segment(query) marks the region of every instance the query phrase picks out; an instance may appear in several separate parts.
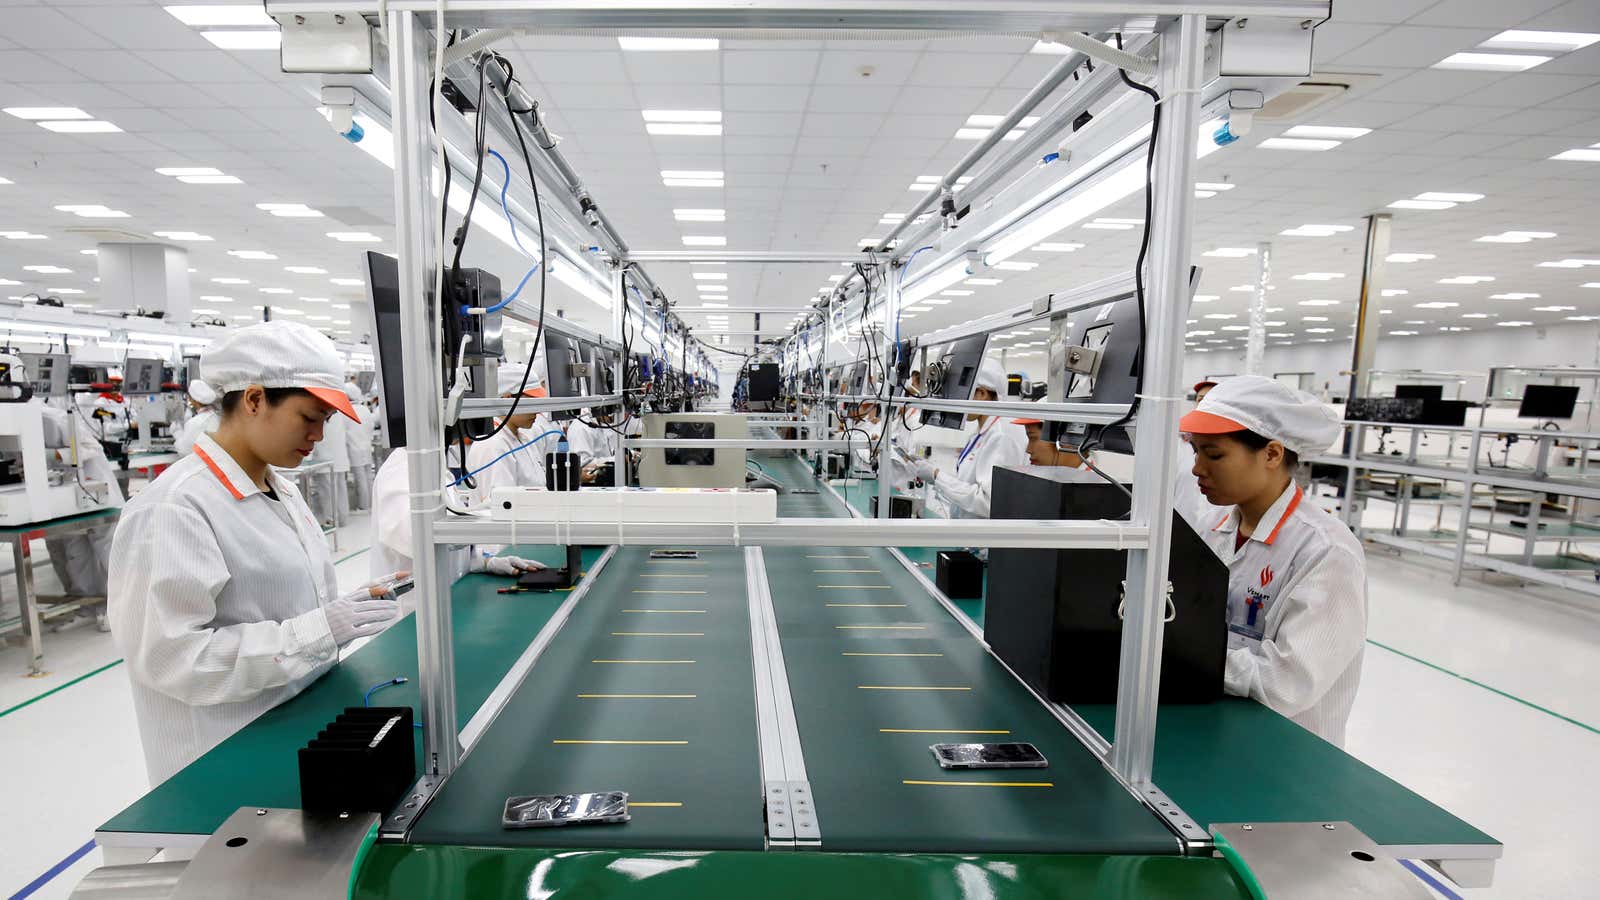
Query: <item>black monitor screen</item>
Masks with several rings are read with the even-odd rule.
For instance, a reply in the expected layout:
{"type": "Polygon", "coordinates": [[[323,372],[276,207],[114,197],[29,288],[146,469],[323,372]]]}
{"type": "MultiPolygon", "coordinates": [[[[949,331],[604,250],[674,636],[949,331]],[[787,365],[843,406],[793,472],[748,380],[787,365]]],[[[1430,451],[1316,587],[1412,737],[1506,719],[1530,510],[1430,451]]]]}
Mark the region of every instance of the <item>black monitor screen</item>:
{"type": "MultiPolygon", "coordinates": [[[[977,378],[988,343],[988,335],[978,335],[953,342],[943,350],[935,376],[937,384],[930,378],[929,388],[939,399],[965,401],[973,399],[977,378]]],[[[964,413],[936,412],[927,419],[928,424],[953,429],[960,429],[965,419],[964,413]]]]}
{"type": "MultiPolygon", "coordinates": [[[[716,425],[711,422],[686,422],[677,421],[664,423],[664,437],[670,439],[697,440],[712,440],[716,438],[716,425]]],[[[664,451],[664,462],[670,466],[710,466],[715,464],[715,448],[691,448],[678,450],[668,449],[664,451]]]]}
{"type": "Polygon", "coordinates": [[[377,364],[376,384],[387,441],[392,448],[406,446],[406,431],[404,409],[404,364],[402,349],[398,261],[380,252],[368,252],[366,256],[368,293],[373,317],[372,341],[377,364]]]}
{"type": "Polygon", "coordinates": [[[1443,385],[1435,385],[1405,384],[1407,385],[1396,385],[1395,394],[1396,399],[1405,399],[1442,400],[1443,385]]]}
{"type": "Polygon", "coordinates": [[[162,389],[163,375],[163,362],[158,359],[127,357],[124,363],[124,377],[122,393],[132,395],[143,395],[160,393],[162,389]]]}
{"type": "Polygon", "coordinates": [[[1572,419],[1580,390],[1575,386],[1530,384],[1525,387],[1518,415],[1523,418],[1544,419],[1572,419]]]}

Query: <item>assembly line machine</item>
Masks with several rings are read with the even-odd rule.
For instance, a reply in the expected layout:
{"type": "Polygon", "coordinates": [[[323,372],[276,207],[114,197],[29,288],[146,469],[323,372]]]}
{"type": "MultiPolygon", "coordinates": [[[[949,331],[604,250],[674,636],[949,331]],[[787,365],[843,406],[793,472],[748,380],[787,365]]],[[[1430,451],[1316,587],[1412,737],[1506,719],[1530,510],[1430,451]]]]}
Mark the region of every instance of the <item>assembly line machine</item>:
{"type": "MultiPolygon", "coordinates": [[[[745,897],[1396,898],[1429,896],[1398,860],[1427,860],[1462,886],[1487,885],[1502,847],[1485,834],[1261,705],[1243,700],[1158,708],[1165,584],[1187,294],[1194,159],[1245,128],[1249,109],[1308,71],[1315,26],[1329,17],[1328,0],[1083,2],[898,0],[783,3],[754,0],[606,3],[577,0],[267,0],[284,33],[285,68],[328,73],[331,88],[361,87],[358,114],[388,120],[393,136],[409,447],[417,609],[294,699],[263,715],[102,826],[95,835],[109,862],[80,885],[80,897],[745,897]],[[438,311],[427,297],[437,269],[428,90],[437,62],[465,93],[477,90],[472,59],[505,28],[565,33],[933,36],[943,32],[1056,35],[1075,49],[930,195],[935,204],[1026,115],[1104,45],[1081,34],[1138,33],[1117,63],[1153,76],[1164,110],[1151,166],[1154,201],[1132,515],[1126,521],[922,520],[867,518],[791,452],[837,441],[745,439],[782,490],[773,514],[628,518],[623,494],[614,518],[535,520],[509,506],[488,516],[440,517],[437,508],[443,459],[438,311]],[[1069,708],[1037,697],[983,642],[981,603],[958,607],[923,574],[930,547],[1114,548],[1128,552],[1117,703],[1069,708]],[[295,753],[334,717],[380,688],[375,702],[417,710],[417,781],[387,810],[303,811],[295,753]],[[448,583],[443,553],[459,543],[494,543],[555,564],[567,545],[585,546],[585,576],[570,592],[502,594],[488,575],[448,583]],[[501,827],[509,796],[626,790],[632,819],[618,824],[539,829],[501,827]],[[1046,769],[946,771],[930,757],[930,743],[990,737],[1032,742],[1050,761],[1046,769]],[[429,30],[441,13],[459,40],[445,60],[432,59],[429,30]],[[388,50],[388,73],[373,65],[376,45],[388,50]],[[692,558],[659,558],[665,548],[696,551],[692,558]]],[[[987,209],[953,230],[937,215],[919,234],[914,212],[871,258],[897,272],[877,298],[842,285],[823,312],[872,301],[894,322],[902,295],[998,253],[1008,235],[1038,241],[1072,203],[1144,159],[1149,134],[1115,111],[1096,117],[1102,143],[1026,209],[987,209]],[[912,267],[910,249],[935,246],[912,267]]],[[[655,293],[641,263],[688,261],[680,252],[629,251],[556,151],[536,142],[538,178],[549,178],[546,242],[553,252],[599,246],[618,340],[634,286],[655,293]]],[[[1081,423],[1117,422],[1128,403],[985,403],[986,411],[1081,423]]],[[[1121,85],[1102,64],[1049,113],[1068,121],[1121,85]]],[[[736,263],[848,257],[828,254],[728,253],[692,257],[736,263]]],[[[478,102],[492,129],[507,135],[511,107],[478,102]]],[[[492,415],[505,401],[467,400],[461,415],[492,415]]],[[[529,109],[521,88],[490,71],[492,85],[529,109]]],[[[971,402],[926,400],[918,407],[965,413],[971,402]]],[[[574,401],[554,398],[521,404],[559,410],[574,401]]]]}

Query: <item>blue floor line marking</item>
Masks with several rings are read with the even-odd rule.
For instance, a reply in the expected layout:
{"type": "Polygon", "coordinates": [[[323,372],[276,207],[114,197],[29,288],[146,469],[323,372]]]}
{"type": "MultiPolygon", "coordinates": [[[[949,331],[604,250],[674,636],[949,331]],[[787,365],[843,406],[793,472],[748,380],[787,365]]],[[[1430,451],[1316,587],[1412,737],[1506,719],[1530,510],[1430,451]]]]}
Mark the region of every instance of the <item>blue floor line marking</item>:
{"type": "Polygon", "coordinates": [[[1464,900],[1461,896],[1448,888],[1439,880],[1426,870],[1412,861],[1405,859],[1399,859],[1400,864],[1406,868],[1436,892],[1449,900],[1464,900]]]}
{"type": "Polygon", "coordinates": [[[97,846],[95,841],[91,839],[72,853],[9,898],[9,900],[22,900],[32,895],[85,856],[97,846]]]}

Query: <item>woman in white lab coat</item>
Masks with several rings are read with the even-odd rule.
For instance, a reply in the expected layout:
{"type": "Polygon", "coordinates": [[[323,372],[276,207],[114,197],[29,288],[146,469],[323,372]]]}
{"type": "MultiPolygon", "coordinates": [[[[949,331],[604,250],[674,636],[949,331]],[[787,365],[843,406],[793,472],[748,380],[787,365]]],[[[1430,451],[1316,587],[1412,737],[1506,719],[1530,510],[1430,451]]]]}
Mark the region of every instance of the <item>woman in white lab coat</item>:
{"type": "MultiPolygon", "coordinates": [[[[523,487],[544,489],[546,485],[546,453],[555,451],[563,435],[544,414],[529,409],[519,409],[518,413],[507,418],[503,427],[494,436],[472,443],[467,455],[468,472],[483,471],[473,477],[477,505],[488,503],[496,487],[523,487]]],[[[534,387],[523,392],[526,398],[539,399],[548,396],[544,388],[534,387]]]]}
{"type": "MultiPolygon", "coordinates": [[[[1026,432],[1007,417],[968,414],[968,420],[976,422],[976,429],[959,453],[953,472],[936,468],[929,459],[919,459],[915,466],[916,475],[948,502],[952,518],[989,518],[993,473],[996,466],[1022,466],[1028,463],[1026,432]]],[[[981,364],[973,396],[974,400],[996,402],[1003,393],[1006,385],[1005,372],[995,360],[986,360],[981,364]]]]}
{"type": "Polygon", "coordinates": [[[1213,386],[1195,410],[1181,418],[1180,429],[1194,450],[1192,470],[1179,476],[1175,505],[1180,514],[1229,567],[1228,613],[1229,640],[1224,685],[1226,692],[1255,699],[1336,745],[1343,744],[1346,723],[1360,680],[1367,616],[1365,561],[1362,546],[1343,523],[1305,498],[1291,474],[1300,456],[1324,452],[1342,432],[1337,414],[1318,399],[1261,376],[1234,376],[1213,386]]]}
{"type": "Polygon", "coordinates": [[[196,378],[189,383],[188,394],[191,402],[192,414],[184,424],[174,443],[174,448],[180,456],[186,456],[192,453],[195,442],[201,434],[211,434],[215,432],[220,423],[220,417],[215,408],[218,397],[214,389],[202,379],[196,378]]]}
{"type": "Polygon", "coordinates": [[[108,609],[113,636],[127,662],[146,763],[153,784],[163,781],[265,711],[294,696],[336,664],[340,646],[378,632],[396,620],[398,605],[384,587],[367,587],[341,595],[323,533],[298,491],[271,468],[298,466],[324,437],[324,423],[334,414],[357,418],[343,389],[343,365],[330,340],[304,324],[275,321],[239,329],[211,346],[200,360],[205,379],[221,393],[221,423],[215,435],[198,436],[193,454],[175,464],[126,505],[112,544],[108,609]]]}
{"type": "Polygon", "coordinates": [[[365,398],[358,386],[353,383],[346,383],[345,392],[355,406],[364,412],[359,423],[346,423],[345,438],[350,471],[351,500],[350,505],[351,510],[368,510],[372,504],[372,484],[374,473],[373,441],[376,427],[376,416],[363,405],[365,398]]]}

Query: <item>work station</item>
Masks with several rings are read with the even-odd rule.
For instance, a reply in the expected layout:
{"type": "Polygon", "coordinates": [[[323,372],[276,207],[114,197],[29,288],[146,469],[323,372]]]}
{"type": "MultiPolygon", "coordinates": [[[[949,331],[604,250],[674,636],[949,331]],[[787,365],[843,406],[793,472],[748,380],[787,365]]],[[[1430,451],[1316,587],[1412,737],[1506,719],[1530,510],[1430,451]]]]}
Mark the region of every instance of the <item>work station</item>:
{"type": "Polygon", "coordinates": [[[1600,88],[1600,23],[1573,2],[1514,12],[1424,1],[1387,9],[1359,0],[594,3],[534,0],[270,0],[133,6],[121,38],[46,4],[16,14],[19,32],[68,16],[95,53],[122,53],[126,82],[0,81],[17,149],[0,154],[0,192],[23,188],[35,132],[133,142],[105,149],[141,175],[118,189],[89,180],[56,213],[117,223],[0,233],[0,275],[19,292],[0,313],[0,534],[14,549],[0,611],[0,729],[37,781],[0,876],[16,898],[930,897],[1273,900],[1582,897],[1593,876],[1577,819],[1600,712],[1584,687],[1600,669],[1600,503],[1599,297],[1585,279],[1591,95],[1600,88]],[[1511,119],[1526,102],[1549,114],[1482,151],[1429,128],[1473,108],[1511,119]],[[172,92],[186,89],[240,127],[173,141],[153,123],[196,121],[172,92]]]}

